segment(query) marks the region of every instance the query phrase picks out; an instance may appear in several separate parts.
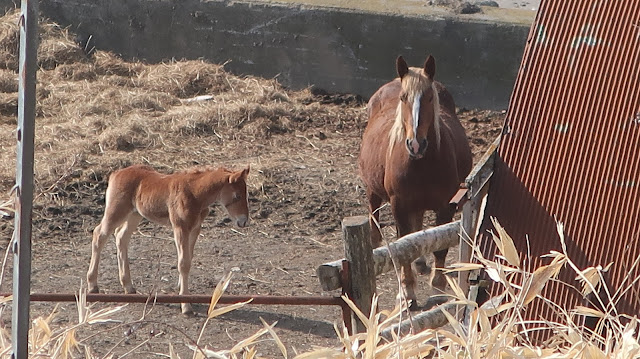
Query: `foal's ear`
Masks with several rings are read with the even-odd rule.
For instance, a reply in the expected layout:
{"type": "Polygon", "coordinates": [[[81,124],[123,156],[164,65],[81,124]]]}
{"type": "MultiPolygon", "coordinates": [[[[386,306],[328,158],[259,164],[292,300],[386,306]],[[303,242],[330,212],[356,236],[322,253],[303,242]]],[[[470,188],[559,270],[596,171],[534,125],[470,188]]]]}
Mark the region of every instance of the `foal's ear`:
{"type": "Polygon", "coordinates": [[[402,56],[398,56],[397,60],[396,61],[396,66],[399,77],[402,79],[408,72],[409,71],[407,63],[405,61],[402,56]]]}
{"type": "Polygon", "coordinates": [[[250,170],[250,166],[246,166],[248,167],[244,169],[243,170],[234,172],[230,175],[229,179],[229,183],[235,183],[239,181],[241,179],[244,181],[246,181],[248,174],[250,170]]]}
{"type": "Polygon", "coordinates": [[[435,73],[436,66],[435,65],[435,60],[433,56],[429,55],[425,62],[424,67],[424,71],[427,76],[432,80],[433,80],[435,73]]]}

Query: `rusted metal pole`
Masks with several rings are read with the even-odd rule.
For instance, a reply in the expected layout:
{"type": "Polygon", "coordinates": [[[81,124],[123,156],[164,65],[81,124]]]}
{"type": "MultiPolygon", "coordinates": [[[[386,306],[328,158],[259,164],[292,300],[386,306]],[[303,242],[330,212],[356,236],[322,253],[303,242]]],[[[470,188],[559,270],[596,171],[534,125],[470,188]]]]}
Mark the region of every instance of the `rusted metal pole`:
{"type": "Polygon", "coordinates": [[[36,85],[37,54],[38,42],[38,0],[21,0],[21,15],[19,21],[20,40],[19,59],[18,127],[16,132],[17,138],[16,186],[15,191],[17,197],[15,223],[15,234],[13,244],[13,289],[14,301],[12,309],[12,359],[22,359],[28,357],[28,344],[30,292],[31,262],[31,240],[33,185],[36,85]]]}
{"type": "MultiPolygon", "coordinates": [[[[317,296],[279,296],[245,295],[222,295],[217,303],[224,304],[232,304],[252,300],[251,304],[278,305],[330,305],[341,306],[346,303],[341,297],[317,296]]],[[[117,294],[87,293],[86,298],[87,302],[102,302],[139,303],[211,303],[211,295],[200,295],[196,294],[190,295],[156,294],[145,295],[143,294],[117,294]]],[[[77,293],[34,293],[30,295],[31,301],[54,302],[75,302],[77,297],[77,293]]],[[[0,297],[5,297],[10,294],[4,292],[0,297]]]]}

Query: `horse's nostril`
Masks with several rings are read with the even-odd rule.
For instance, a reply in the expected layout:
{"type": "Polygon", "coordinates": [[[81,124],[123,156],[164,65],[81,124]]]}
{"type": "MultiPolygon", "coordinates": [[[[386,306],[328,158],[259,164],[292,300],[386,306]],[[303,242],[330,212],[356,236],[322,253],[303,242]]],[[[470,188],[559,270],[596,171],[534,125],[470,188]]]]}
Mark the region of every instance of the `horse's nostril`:
{"type": "Polygon", "coordinates": [[[428,143],[427,139],[423,139],[420,147],[421,148],[421,152],[425,151],[428,145],[428,143]]]}
{"type": "Polygon", "coordinates": [[[248,222],[248,218],[244,216],[240,216],[242,217],[237,218],[236,223],[238,227],[242,228],[247,226],[248,222]]]}

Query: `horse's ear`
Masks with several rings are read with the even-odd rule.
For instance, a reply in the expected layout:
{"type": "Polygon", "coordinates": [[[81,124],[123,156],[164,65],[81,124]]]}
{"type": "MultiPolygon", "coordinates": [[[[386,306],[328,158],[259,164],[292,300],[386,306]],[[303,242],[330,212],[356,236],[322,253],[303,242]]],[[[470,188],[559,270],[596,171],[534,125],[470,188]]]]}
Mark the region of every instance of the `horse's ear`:
{"type": "Polygon", "coordinates": [[[408,66],[402,56],[398,56],[397,60],[396,61],[396,66],[398,74],[401,79],[408,73],[408,66]]]}
{"type": "Polygon", "coordinates": [[[248,167],[240,171],[233,172],[229,177],[229,183],[235,183],[239,181],[241,179],[245,181],[246,181],[248,174],[250,170],[250,166],[246,166],[248,167]]]}
{"type": "Polygon", "coordinates": [[[435,73],[436,66],[435,65],[435,60],[433,56],[429,55],[425,62],[424,67],[424,71],[427,76],[432,80],[433,80],[435,73]]]}

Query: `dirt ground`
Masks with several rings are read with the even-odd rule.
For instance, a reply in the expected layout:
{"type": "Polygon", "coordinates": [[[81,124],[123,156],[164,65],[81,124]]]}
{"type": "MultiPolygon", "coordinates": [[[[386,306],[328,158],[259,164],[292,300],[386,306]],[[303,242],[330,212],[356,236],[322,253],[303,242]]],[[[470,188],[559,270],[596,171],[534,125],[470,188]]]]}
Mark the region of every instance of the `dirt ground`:
{"type": "MultiPolygon", "coordinates": [[[[344,257],[340,223],[344,217],[367,214],[363,186],[356,173],[360,138],[365,125],[365,102],[357,96],[327,94],[319,90],[289,91],[273,80],[233,76],[221,66],[199,61],[174,62],[163,64],[128,63],[102,52],[86,54],[73,43],[72,36],[54,25],[45,26],[40,57],[35,163],[36,185],[33,218],[32,293],[70,293],[83,287],[90,256],[90,234],[102,216],[106,180],[110,171],[134,163],[146,163],[166,173],[202,164],[238,168],[250,165],[249,183],[251,226],[236,229],[220,207],[213,206],[197,243],[190,288],[194,294],[209,294],[225,273],[234,272],[227,294],[285,295],[289,296],[336,295],[340,292],[323,293],[315,276],[317,265],[344,257]],[[207,101],[190,101],[205,94],[213,97],[207,101]]],[[[76,337],[100,358],[109,354],[139,358],[167,355],[170,343],[183,358],[189,356],[206,320],[207,305],[196,305],[197,317],[182,316],[179,305],[131,305],[112,315],[115,323],[97,324],[79,330],[76,337]]],[[[215,350],[228,349],[264,326],[260,319],[277,324],[275,330],[291,354],[306,352],[317,346],[332,347],[339,345],[333,326],[342,318],[338,307],[250,305],[210,321],[198,342],[215,350]]],[[[130,252],[132,279],[139,293],[175,293],[177,281],[176,254],[170,229],[144,221],[132,239],[130,252]]],[[[5,21],[0,46],[5,51],[0,79],[0,150],[4,155],[0,171],[0,203],[9,209],[15,170],[15,54],[10,58],[14,33],[8,30],[17,21],[9,16],[5,21]]],[[[504,113],[460,108],[458,114],[468,134],[476,161],[499,134],[504,113]]],[[[114,240],[110,241],[103,252],[98,282],[105,293],[122,293],[118,280],[114,240]]],[[[391,273],[377,279],[383,308],[393,306],[398,284],[391,273]]],[[[76,303],[59,303],[54,327],[63,328],[77,322],[76,303]]],[[[0,246],[4,253],[13,231],[13,218],[0,218],[0,246]]],[[[261,356],[283,357],[274,341],[267,337],[256,345],[261,356]]],[[[53,303],[33,302],[31,317],[47,315],[55,308],[53,303]]],[[[10,254],[0,288],[2,293],[11,292],[12,259],[10,254]]],[[[395,232],[388,208],[384,209],[382,218],[386,238],[392,240],[395,232]]],[[[422,305],[429,294],[428,278],[420,277],[420,300],[422,305]]],[[[1,318],[3,327],[10,327],[10,308],[4,307],[1,318]]],[[[432,215],[425,219],[425,227],[435,223],[432,215]]],[[[117,305],[96,304],[94,310],[117,305]]],[[[451,251],[449,262],[455,259],[455,251],[451,251]]]]}

